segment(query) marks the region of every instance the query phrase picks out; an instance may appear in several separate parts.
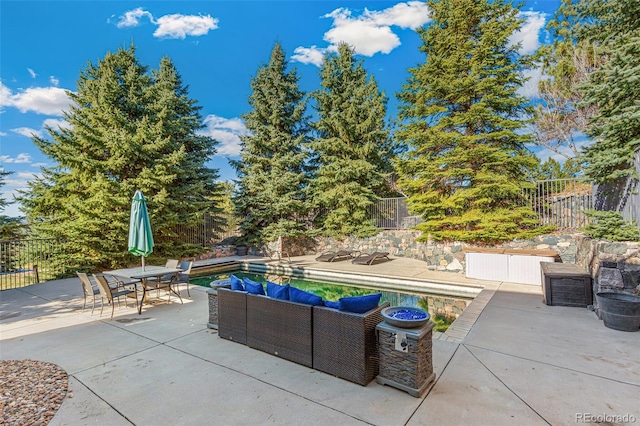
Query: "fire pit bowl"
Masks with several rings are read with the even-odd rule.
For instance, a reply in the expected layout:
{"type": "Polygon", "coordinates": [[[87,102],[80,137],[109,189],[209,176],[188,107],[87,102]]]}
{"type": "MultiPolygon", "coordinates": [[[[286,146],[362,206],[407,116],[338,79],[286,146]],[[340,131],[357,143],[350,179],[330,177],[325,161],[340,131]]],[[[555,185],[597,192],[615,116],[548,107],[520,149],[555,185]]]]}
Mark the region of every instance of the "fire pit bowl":
{"type": "Polygon", "coordinates": [[[430,319],[430,314],[420,308],[401,306],[395,306],[393,307],[388,307],[382,310],[381,314],[385,322],[392,326],[403,328],[416,328],[425,325],[430,319]]]}

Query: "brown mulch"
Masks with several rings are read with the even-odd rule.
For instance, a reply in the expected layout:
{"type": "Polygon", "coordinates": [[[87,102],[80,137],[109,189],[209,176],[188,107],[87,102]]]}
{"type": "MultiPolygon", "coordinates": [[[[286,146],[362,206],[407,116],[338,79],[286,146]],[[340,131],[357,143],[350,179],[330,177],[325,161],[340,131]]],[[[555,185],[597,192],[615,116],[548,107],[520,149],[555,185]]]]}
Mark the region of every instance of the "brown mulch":
{"type": "Polygon", "coordinates": [[[0,425],[45,425],[49,423],[61,405],[68,392],[68,374],[57,365],[41,361],[27,360],[1,360],[0,365],[0,425]]]}

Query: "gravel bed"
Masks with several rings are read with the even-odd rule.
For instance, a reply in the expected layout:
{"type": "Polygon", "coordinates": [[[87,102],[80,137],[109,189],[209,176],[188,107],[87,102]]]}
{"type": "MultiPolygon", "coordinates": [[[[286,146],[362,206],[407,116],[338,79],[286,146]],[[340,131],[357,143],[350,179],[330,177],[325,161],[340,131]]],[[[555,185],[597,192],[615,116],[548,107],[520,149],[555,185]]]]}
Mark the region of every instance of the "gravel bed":
{"type": "Polygon", "coordinates": [[[72,397],[72,393],[68,393],[68,374],[57,365],[41,361],[27,360],[1,360],[0,365],[0,425],[47,425],[53,417],[66,397],[72,397]]]}

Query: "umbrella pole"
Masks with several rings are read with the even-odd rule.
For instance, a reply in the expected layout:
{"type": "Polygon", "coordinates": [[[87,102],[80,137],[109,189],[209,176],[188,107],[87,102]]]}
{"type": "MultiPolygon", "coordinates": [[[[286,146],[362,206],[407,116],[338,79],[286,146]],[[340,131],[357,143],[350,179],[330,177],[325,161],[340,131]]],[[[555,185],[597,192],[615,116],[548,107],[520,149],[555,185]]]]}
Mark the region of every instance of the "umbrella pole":
{"type": "Polygon", "coordinates": [[[145,258],[146,257],[142,256],[142,270],[145,271],[145,258]]]}

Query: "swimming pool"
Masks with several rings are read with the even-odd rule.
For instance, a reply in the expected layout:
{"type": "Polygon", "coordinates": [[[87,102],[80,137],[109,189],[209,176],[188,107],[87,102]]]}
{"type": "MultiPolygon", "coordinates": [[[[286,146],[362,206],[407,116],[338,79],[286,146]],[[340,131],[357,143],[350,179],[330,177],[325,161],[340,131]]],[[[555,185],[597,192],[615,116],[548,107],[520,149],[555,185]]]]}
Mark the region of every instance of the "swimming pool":
{"type": "Polygon", "coordinates": [[[232,273],[240,278],[245,277],[263,283],[267,280],[281,284],[289,284],[322,297],[325,300],[335,301],[342,297],[358,296],[375,293],[382,293],[381,302],[387,301],[393,306],[402,306],[417,307],[428,311],[436,324],[435,331],[444,331],[459,316],[472,300],[472,298],[450,296],[420,292],[398,291],[394,289],[374,288],[361,284],[355,285],[344,283],[327,282],[277,274],[251,272],[235,270],[202,275],[194,275],[190,280],[191,284],[209,287],[211,282],[219,280],[227,280],[232,273]]]}

